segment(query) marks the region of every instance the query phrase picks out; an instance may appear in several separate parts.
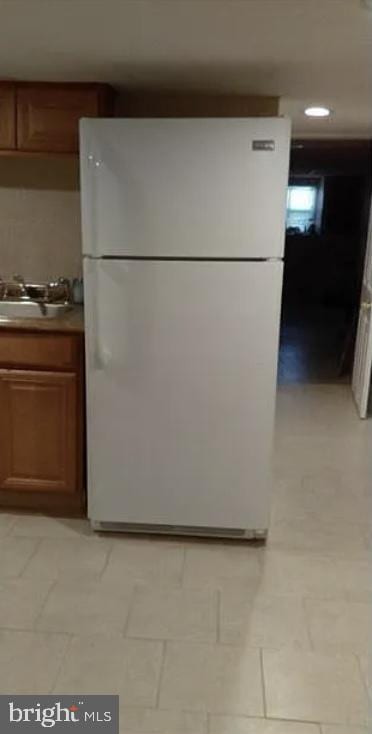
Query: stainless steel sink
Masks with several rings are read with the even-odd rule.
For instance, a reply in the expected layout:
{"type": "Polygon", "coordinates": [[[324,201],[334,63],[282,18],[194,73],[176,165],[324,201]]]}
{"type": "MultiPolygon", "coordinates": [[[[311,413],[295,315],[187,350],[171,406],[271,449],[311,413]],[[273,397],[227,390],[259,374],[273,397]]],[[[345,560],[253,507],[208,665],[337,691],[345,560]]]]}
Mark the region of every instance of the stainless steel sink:
{"type": "Polygon", "coordinates": [[[50,303],[40,303],[27,300],[23,301],[11,300],[0,300],[0,317],[17,318],[59,318],[64,315],[74,307],[70,304],[50,303]]]}
{"type": "Polygon", "coordinates": [[[72,309],[71,301],[71,285],[69,280],[63,277],[47,283],[28,283],[21,275],[14,275],[12,280],[8,281],[4,280],[0,277],[0,318],[43,318],[56,319],[61,317],[72,309]]]}

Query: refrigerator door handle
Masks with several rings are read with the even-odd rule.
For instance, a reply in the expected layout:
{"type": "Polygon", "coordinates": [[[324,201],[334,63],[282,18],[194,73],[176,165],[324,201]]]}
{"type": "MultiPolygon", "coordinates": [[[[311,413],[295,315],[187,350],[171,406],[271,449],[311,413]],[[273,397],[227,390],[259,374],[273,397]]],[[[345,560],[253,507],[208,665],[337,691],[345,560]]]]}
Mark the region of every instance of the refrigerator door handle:
{"type": "Polygon", "coordinates": [[[94,363],[96,370],[102,370],[106,368],[110,364],[111,360],[111,354],[109,350],[100,344],[99,340],[97,337],[94,359],[94,363]]]}
{"type": "Polygon", "coordinates": [[[92,341],[93,345],[93,361],[94,369],[99,370],[105,369],[111,361],[112,356],[110,350],[102,343],[101,334],[102,330],[100,322],[101,322],[100,311],[101,313],[99,295],[100,291],[98,281],[98,276],[96,271],[94,292],[95,296],[94,302],[95,306],[94,311],[94,317],[92,321],[93,329],[93,337],[92,341]]]}

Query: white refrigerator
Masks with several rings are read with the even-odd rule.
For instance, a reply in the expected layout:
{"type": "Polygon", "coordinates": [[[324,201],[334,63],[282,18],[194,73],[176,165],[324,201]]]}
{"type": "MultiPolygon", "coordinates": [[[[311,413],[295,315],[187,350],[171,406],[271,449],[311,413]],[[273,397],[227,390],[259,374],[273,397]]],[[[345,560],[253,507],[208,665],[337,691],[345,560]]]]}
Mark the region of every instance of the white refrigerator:
{"type": "Polygon", "coordinates": [[[231,119],[84,119],[81,123],[81,181],[86,330],[88,484],[88,515],[95,529],[215,535],[252,538],[265,536],[268,526],[272,444],[274,420],[290,134],[289,120],[280,118],[231,119]]]}

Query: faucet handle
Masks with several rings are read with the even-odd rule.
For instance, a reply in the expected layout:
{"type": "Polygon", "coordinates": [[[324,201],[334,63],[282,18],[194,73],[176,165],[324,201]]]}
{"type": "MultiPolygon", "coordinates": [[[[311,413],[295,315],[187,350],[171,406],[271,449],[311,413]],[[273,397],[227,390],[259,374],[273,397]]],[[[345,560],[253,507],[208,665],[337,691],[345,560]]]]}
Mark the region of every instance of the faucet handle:
{"type": "Polygon", "coordinates": [[[71,286],[71,282],[69,278],[63,277],[59,277],[58,280],[58,284],[64,288],[66,293],[66,300],[70,301],[71,299],[71,290],[72,292],[71,286]]]}

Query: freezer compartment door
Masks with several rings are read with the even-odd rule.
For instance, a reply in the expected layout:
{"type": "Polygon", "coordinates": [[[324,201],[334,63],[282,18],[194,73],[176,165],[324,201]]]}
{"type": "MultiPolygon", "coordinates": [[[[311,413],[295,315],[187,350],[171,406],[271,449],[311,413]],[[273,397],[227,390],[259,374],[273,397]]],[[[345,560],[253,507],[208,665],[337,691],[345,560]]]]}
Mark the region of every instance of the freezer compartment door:
{"type": "Polygon", "coordinates": [[[96,522],[118,522],[230,528],[261,529],[268,526],[271,449],[274,412],[282,274],[282,263],[135,261],[89,261],[85,263],[86,288],[88,393],[88,481],[89,517],[96,522]]]}
{"type": "Polygon", "coordinates": [[[95,256],[112,256],[236,258],[279,258],[283,256],[289,157],[290,124],[288,120],[277,118],[247,119],[84,119],[81,124],[81,156],[83,253],[95,256]]]}

